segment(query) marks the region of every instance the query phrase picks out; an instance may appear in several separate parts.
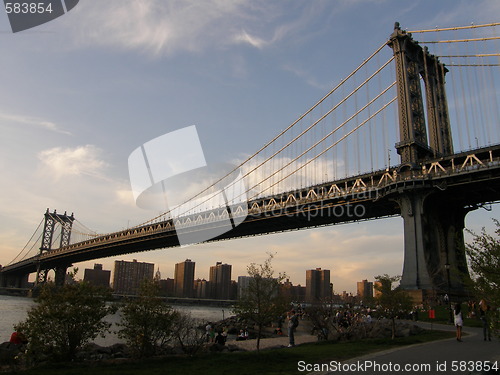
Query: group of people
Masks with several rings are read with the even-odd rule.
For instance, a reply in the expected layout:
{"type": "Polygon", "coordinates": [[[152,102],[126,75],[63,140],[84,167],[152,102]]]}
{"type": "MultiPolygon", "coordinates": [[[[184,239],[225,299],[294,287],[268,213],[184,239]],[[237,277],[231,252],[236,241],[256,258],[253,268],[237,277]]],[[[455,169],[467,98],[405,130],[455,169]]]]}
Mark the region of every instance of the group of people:
{"type": "MultiPolygon", "coordinates": [[[[488,340],[491,341],[491,330],[490,325],[489,312],[491,308],[486,301],[487,300],[482,299],[479,303],[479,317],[482,322],[483,328],[483,337],[484,341],[488,340]]],[[[454,324],[456,328],[456,337],[457,341],[462,342],[462,337],[463,317],[460,303],[456,303],[453,310],[454,316],[454,324]]],[[[470,312],[475,314],[475,308],[472,308],[470,312]]],[[[473,305],[469,303],[469,307],[475,307],[474,303],[473,305]]]]}
{"type": "Polygon", "coordinates": [[[206,339],[207,343],[213,343],[224,346],[227,340],[227,330],[225,326],[222,330],[217,330],[217,332],[216,333],[214,326],[213,328],[210,322],[205,326],[206,332],[206,339]]]}

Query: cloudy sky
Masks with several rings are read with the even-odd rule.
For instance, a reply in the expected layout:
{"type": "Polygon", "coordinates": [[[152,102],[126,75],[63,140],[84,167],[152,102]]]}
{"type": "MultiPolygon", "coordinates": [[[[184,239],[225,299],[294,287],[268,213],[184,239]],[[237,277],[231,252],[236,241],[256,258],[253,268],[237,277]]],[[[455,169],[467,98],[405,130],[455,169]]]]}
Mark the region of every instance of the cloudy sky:
{"type": "MultiPolygon", "coordinates": [[[[272,0],[82,0],[70,13],[34,29],[12,34],[5,11],[0,13],[0,38],[3,52],[0,61],[0,170],[2,190],[0,197],[0,264],[7,264],[19,253],[38,225],[46,209],[73,212],[78,221],[99,233],[116,231],[139,223],[158,214],[137,207],[132,196],[127,163],[130,153],[145,142],[167,133],[193,124],[197,126],[205,154],[226,161],[240,160],[255,151],[305,111],[387,40],[397,20],[403,28],[414,30],[496,22],[500,4],[497,0],[418,0],[409,2],[388,0],[310,0],[283,1],[272,0]]],[[[335,292],[355,291],[356,282],[382,274],[401,275],[403,255],[402,218],[380,220],[174,249],[160,250],[98,261],[111,270],[114,260],[137,260],[155,263],[164,278],[173,276],[174,264],[189,258],[196,262],[196,277],[207,278],[209,266],[221,261],[233,265],[233,278],[246,273],[246,266],[252,262],[262,263],[270,252],[275,252],[274,269],[286,272],[294,283],[305,284],[305,270],[318,267],[330,269],[335,292]]],[[[491,212],[480,210],[467,216],[467,226],[477,231],[483,226],[491,227],[490,218],[498,216],[499,208],[491,212]]],[[[77,264],[81,271],[95,262],[77,264]]]]}

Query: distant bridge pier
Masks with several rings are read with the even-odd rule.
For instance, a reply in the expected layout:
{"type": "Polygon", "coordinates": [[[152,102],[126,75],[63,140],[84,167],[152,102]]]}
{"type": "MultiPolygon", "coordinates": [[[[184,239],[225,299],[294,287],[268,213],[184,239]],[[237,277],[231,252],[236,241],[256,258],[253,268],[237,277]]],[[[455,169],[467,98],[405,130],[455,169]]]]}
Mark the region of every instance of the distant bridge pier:
{"type": "Polygon", "coordinates": [[[28,280],[29,275],[28,274],[24,275],[19,274],[13,275],[0,274],[0,287],[3,288],[28,288],[29,285],[28,280]]]}
{"type": "Polygon", "coordinates": [[[418,290],[422,293],[430,292],[459,297],[466,294],[469,275],[466,261],[463,230],[465,226],[465,216],[471,209],[465,209],[463,205],[444,194],[434,193],[430,190],[406,193],[395,199],[399,205],[404,222],[404,259],[401,286],[405,290],[418,290]]]}

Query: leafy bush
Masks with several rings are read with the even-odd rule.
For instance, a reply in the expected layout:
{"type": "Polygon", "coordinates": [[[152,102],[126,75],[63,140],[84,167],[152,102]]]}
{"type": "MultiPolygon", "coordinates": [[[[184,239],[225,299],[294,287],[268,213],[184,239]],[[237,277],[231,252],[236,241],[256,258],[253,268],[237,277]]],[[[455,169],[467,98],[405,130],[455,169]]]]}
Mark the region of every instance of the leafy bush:
{"type": "Polygon", "coordinates": [[[492,311],[487,310],[487,317],[495,335],[500,336],[500,221],[492,219],[496,227],[494,235],[488,234],[483,227],[481,234],[477,234],[471,231],[468,232],[474,237],[472,243],[466,245],[466,252],[472,272],[473,283],[473,287],[479,299],[484,299],[488,305],[493,307],[492,311]]]}
{"type": "Polygon", "coordinates": [[[109,331],[111,324],[102,320],[104,317],[115,312],[115,308],[105,303],[110,296],[110,291],[84,283],[67,284],[61,287],[57,287],[50,283],[42,287],[36,305],[28,311],[28,315],[26,320],[16,325],[15,328],[18,332],[22,332],[28,341],[27,348],[27,357],[30,361],[35,362],[46,360],[58,361],[71,360],[75,358],[76,353],[82,346],[109,331]]]}
{"type": "Polygon", "coordinates": [[[159,297],[159,284],[154,280],[144,280],[140,287],[138,298],[129,299],[121,308],[121,322],[117,325],[121,327],[118,333],[119,337],[125,340],[135,356],[140,357],[145,357],[160,354],[162,349],[172,340],[174,331],[175,323],[178,319],[179,313],[166,304],[164,300],[159,297]]]}

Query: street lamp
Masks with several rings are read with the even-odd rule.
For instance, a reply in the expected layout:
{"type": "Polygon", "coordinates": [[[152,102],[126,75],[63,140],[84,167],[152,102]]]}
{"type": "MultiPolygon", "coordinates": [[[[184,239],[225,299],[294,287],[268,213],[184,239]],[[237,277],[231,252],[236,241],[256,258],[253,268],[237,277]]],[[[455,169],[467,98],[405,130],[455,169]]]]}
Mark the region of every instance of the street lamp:
{"type": "Polygon", "coordinates": [[[448,263],[444,264],[444,265],[447,275],[447,285],[448,293],[447,293],[449,304],[448,306],[449,310],[449,322],[452,323],[453,323],[452,313],[451,304],[450,292],[451,288],[450,275],[450,264],[448,263]]]}

